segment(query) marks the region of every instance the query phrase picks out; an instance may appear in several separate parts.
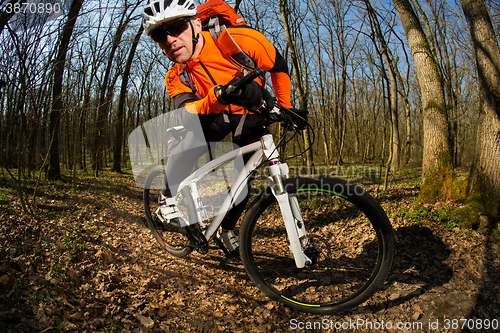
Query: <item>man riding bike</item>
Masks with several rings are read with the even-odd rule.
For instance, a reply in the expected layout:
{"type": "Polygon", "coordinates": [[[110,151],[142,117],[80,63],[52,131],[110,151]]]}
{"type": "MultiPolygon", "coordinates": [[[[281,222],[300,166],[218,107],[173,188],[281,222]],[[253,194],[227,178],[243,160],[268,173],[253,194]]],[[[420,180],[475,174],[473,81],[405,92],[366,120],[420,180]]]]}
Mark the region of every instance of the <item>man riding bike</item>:
{"type": "MultiPolygon", "coordinates": [[[[261,79],[260,84],[254,81],[230,95],[226,89],[241,75],[243,67],[225,55],[217,45],[210,32],[202,31],[202,21],[196,17],[198,11],[192,0],[153,0],[144,9],[143,14],[145,33],[153,39],[167,57],[175,63],[167,72],[165,82],[174,109],[184,107],[186,111],[186,124],[190,123],[188,118],[196,117],[202,125],[203,133],[191,130],[185,125],[188,131],[185,138],[174,150],[167,160],[166,169],[168,185],[162,192],[161,200],[165,205],[161,211],[166,215],[173,213],[176,209],[172,195],[176,194],[179,182],[190,174],[197,160],[205,153],[206,149],[193,148],[196,141],[215,142],[220,141],[232,132],[233,143],[242,146],[258,141],[265,132],[264,117],[252,111],[264,104],[272,106],[274,102],[269,93],[264,87],[265,81],[261,79]],[[181,153],[189,150],[189,154],[181,153]]],[[[270,73],[272,83],[278,103],[284,107],[291,108],[290,97],[291,85],[286,62],[278,51],[263,34],[246,26],[227,27],[235,43],[252,59],[256,66],[270,73]]],[[[238,242],[232,231],[248,200],[246,196],[228,212],[217,234],[231,253],[238,253],[238,242]]]]}

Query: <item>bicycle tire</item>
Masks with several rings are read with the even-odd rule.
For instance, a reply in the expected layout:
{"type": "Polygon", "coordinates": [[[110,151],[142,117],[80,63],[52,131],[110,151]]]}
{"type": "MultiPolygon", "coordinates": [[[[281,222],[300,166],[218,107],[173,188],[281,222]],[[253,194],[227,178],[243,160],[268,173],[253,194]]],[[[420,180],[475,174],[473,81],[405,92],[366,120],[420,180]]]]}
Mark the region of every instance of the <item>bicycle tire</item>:
{"type": "Polygon", "coordinates": [[[143,199],[144,209],[148,225],[155,239],[162,249],[177,257],[183,257],[189,254],[193,251],[193,247],[189,245],[189,239],[186,234],[183,234],[181,228],[174,227],[167,223],[162,222],[155,213],[159,206],[158,199],[161,192],[161,187],[164,182],[165,176],[163,166],[155,166],[149,173],[146,179],[143,194],[143,199]]]}
{"type": "Polygon", "coordinates": [[[393,229],[387,216],[379,203],[360,187],[338,178],[294,178],[283,181],[286,191],[291,195],[296,195],[308,235],[319,252],[316,262],[301,269],[297,268],[289,247],[284,223],[276,199],[269,190],[256,199],[245,215],[240,230],[240,247],[241,258],[246,271],[252,280],[263,293],[270,298],[298,311],[320,314],[326,314],[343,311],[354,307],[369,299],[383,284],[389,272],[394,252],[393,229]]]}

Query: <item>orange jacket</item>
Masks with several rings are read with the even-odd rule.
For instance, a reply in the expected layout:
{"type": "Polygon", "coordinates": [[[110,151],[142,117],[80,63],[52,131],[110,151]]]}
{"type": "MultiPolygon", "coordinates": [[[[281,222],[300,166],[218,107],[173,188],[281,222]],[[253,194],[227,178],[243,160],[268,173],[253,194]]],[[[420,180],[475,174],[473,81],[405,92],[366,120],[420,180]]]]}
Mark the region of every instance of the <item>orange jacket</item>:
{"type": "MultiPolygon", "coordinates": [[[[243,114],[244,108],[233,105],[229,106],[218,102],[214,94],[214,89],[216,85],[224,85],[237,75],[241,66],[235,64],[222,54],[210,33],[201,31],[204,41],[203,48],[199,56],[183,64],[176,64],[167,71],[165,82],[168,93],[173,98],[183,93],[186,101],[185,106],[189,112],[201,114],[220,113],[225,110],[233,114],[243,114]],[[180,76],[183,71],[187,71],[192,82],[198,90],[197,92],[202,99],[196,98],[190,86],[182,82],[180,76]],[[215,81],[215,85],[207,72],[208,71],[215,81]]],[[[228,30],[236,43],[245,53],[253,59],[257,66],[271,73],[271,79],[279,105],[291,108],[290,97],[291,85],[286,62],[276,49],[262,33],[247,27],[230,27],[228,30]]]]}

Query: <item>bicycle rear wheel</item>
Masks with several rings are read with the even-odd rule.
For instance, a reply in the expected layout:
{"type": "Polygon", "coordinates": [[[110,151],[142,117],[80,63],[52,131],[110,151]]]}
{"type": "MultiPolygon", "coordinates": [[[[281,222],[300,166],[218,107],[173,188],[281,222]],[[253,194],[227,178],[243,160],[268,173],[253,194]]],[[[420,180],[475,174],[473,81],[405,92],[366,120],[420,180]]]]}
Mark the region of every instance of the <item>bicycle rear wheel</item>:
{"type": "Polygon", "coordinates": [[[294,178],[283,181],[288,194],[297,197],[309,239],[313,247],[304,252],[314,261],[312,265],[298,269],[292,256],[281,212],[274,196],[266,192],[250,207],[243,220],[240,232],[241,256],[245,269],[255,284],[265,295],[294,309],[305,312],[325,314],[346,310],[360,304],[372,296],[383,283],[388,274],[394,252],[393,229],[383,209],[372,197],[361,188],[343,180],[335,178],[309,179],[304,178],[294,178]]]}
{"type": "Polygon", "coordinates": [[[148,225],[155,239],[162,249],[177,257],[184,257],[193,251],[193,247],[188,245],[189,239],[186,234],[186,231],[181,228],[176,227],[166,222],[162,222],[155,212],[160,207],[158,201],[161,191],[161,187],[165,182],[165,174],[162,166],[157,166],[151,170],[146,179],[143,194],[143,201],[145,214],[147,219],[148,225]]]}

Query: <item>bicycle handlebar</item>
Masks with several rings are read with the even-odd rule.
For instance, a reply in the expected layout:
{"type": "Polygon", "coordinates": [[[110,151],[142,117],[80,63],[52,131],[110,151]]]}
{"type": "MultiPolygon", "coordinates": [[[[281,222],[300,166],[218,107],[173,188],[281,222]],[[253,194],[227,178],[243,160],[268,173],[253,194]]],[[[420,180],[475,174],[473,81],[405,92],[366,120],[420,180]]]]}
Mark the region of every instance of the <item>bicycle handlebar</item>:
{"type": "Polygon", "coordinates": [[[279,121],[283,122],[288,125],[291,130],[295,128],[299,130],[304,130],[308,125],[307,119],[309,112],[307,109],[289,109],[278,104],[277,103],[272,111],[271,109],[270,115],[276,115],[276,120],[274,121],[279,121]]]}
{"type": "Polygon", "coordinates": [[[231,94],[249,83],[265,73],[261,68],[256,68],[243,77],[233,85],[229,85],[226,90],[226,94],[231,94]]]}
{"type": "MultiPolygon", "coordinates": [[[[251,111],[260,113],[262,115],[271,123],[278,121],[285,122],[290,129],[296,128],[300,130],[304,130],[308,124],[307,120],[308,110],[289,109],[276,103],[275,104],[273,109],[273,105],[264,105],[256,109],[251,111]]],[[[234,84],[227,87],[226,92],[227,94],[231,94],[254,80],[258,77],[264,75],[265,71],[260,68],[256,68],[244,76],[234,84]]]]}

